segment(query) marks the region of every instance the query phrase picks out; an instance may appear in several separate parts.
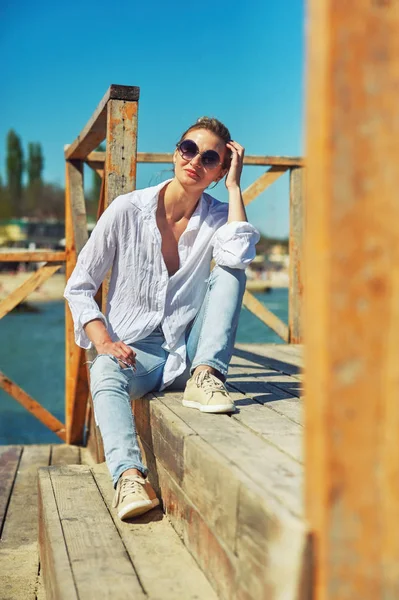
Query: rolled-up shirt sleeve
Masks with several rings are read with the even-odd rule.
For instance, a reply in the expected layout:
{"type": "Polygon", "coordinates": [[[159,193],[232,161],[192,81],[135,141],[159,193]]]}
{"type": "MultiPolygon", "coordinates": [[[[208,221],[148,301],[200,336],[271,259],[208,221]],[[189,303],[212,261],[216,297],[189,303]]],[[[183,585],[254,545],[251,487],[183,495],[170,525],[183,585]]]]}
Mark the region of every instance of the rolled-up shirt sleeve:
{"type": "Polygon", "coordinates": [[[104,212],[98,221],[89,239],[79,254],[76,266],[68,281],[64,292],[64,296],[68,302],[74,323],[75,343],[85,349],[92,347],[91,342],[84,330],[84,325],[94,319],[101,319],[107,327],[107,321],[97,304],[94,297],[106,274],[112,265],[116,249],[116,205],[114,201],[104,212]]]}
{"type": "Polygon", "coordinates": [[[223,224],[214,234],[213,243],[213,257],[216,264],[232,268],[245,269],[255,257],[256,253],[255,245],[260,240],[260,235],[256,228],[247,222],[238,221],[223,224]]]}

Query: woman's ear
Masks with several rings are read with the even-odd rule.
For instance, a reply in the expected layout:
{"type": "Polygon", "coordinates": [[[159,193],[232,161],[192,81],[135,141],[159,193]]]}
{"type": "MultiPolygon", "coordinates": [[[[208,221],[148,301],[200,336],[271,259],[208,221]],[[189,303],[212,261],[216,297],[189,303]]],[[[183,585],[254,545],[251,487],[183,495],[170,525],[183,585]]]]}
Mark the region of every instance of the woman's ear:
{"type": "Polygon", "coordinates": [[[218,182],[228,173],[229,169],[227,166],[226,168],[222,169],[220,174],[217,180],[218,182]]]}

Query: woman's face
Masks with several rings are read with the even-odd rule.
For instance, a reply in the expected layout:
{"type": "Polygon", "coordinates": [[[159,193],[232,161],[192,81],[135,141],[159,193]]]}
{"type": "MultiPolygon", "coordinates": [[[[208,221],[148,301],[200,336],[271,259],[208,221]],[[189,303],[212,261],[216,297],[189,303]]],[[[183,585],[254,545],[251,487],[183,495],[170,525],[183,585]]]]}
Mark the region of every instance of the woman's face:
{"type": "Polygon", "coordinates": [[[206,189],[209,185],[223,177],[226,171],[222,166],[225,157],[226,149],[224,141],[216,135],[210,131],[205,129],[195,129],[187,133],[184,138],[192,140],[197,144],[200,153],[210,150],[216,151],[219,155],[221,164],[214,169],[210,169],[202,165],[200,154],[197,154],[192,160],[185,160],[182,156],[177,148],[174,154],[175,176],[184,187],[192,189],[202,190],[206,189]]]}

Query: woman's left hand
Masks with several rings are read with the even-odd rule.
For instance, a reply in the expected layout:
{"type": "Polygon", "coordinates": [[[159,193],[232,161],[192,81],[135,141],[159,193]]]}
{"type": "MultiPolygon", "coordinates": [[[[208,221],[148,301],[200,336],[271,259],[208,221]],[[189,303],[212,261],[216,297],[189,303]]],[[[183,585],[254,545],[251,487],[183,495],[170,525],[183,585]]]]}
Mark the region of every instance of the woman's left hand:
{"type": "Polygon", "coordinates": [[[225,184],[227,189],[231,188],[240,187],[240,181],[243,164],[244,155],[245,149],[238,143],[232,140],[232,141],[226,143],[226,147],[231,150],[232,154],[231,164],[228,172],[226,177],[225,184]]]}

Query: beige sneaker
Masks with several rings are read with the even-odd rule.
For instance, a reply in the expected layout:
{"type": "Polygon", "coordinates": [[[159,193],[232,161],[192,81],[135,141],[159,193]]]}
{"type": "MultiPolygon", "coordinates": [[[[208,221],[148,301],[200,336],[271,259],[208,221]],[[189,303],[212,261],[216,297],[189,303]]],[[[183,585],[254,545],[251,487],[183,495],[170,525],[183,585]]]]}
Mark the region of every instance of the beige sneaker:
{"type": "Polygon", "coordinates": [[[137,475],[128,475],[119,477],[113,502],[113,507],[116,507],[118,516],[122,520],[140,515],[159,505],[159,501],[149,482],[145,479],[137,475]]]}
{"type": "Polygon", "coordinates": [[[182,404],[187,407],[199,409],[201,412],[216,413],[235,412],[235,406],[225,387],[221,381],[207,370],[203,370],[188,380],[184,393],[182,404]]]}

